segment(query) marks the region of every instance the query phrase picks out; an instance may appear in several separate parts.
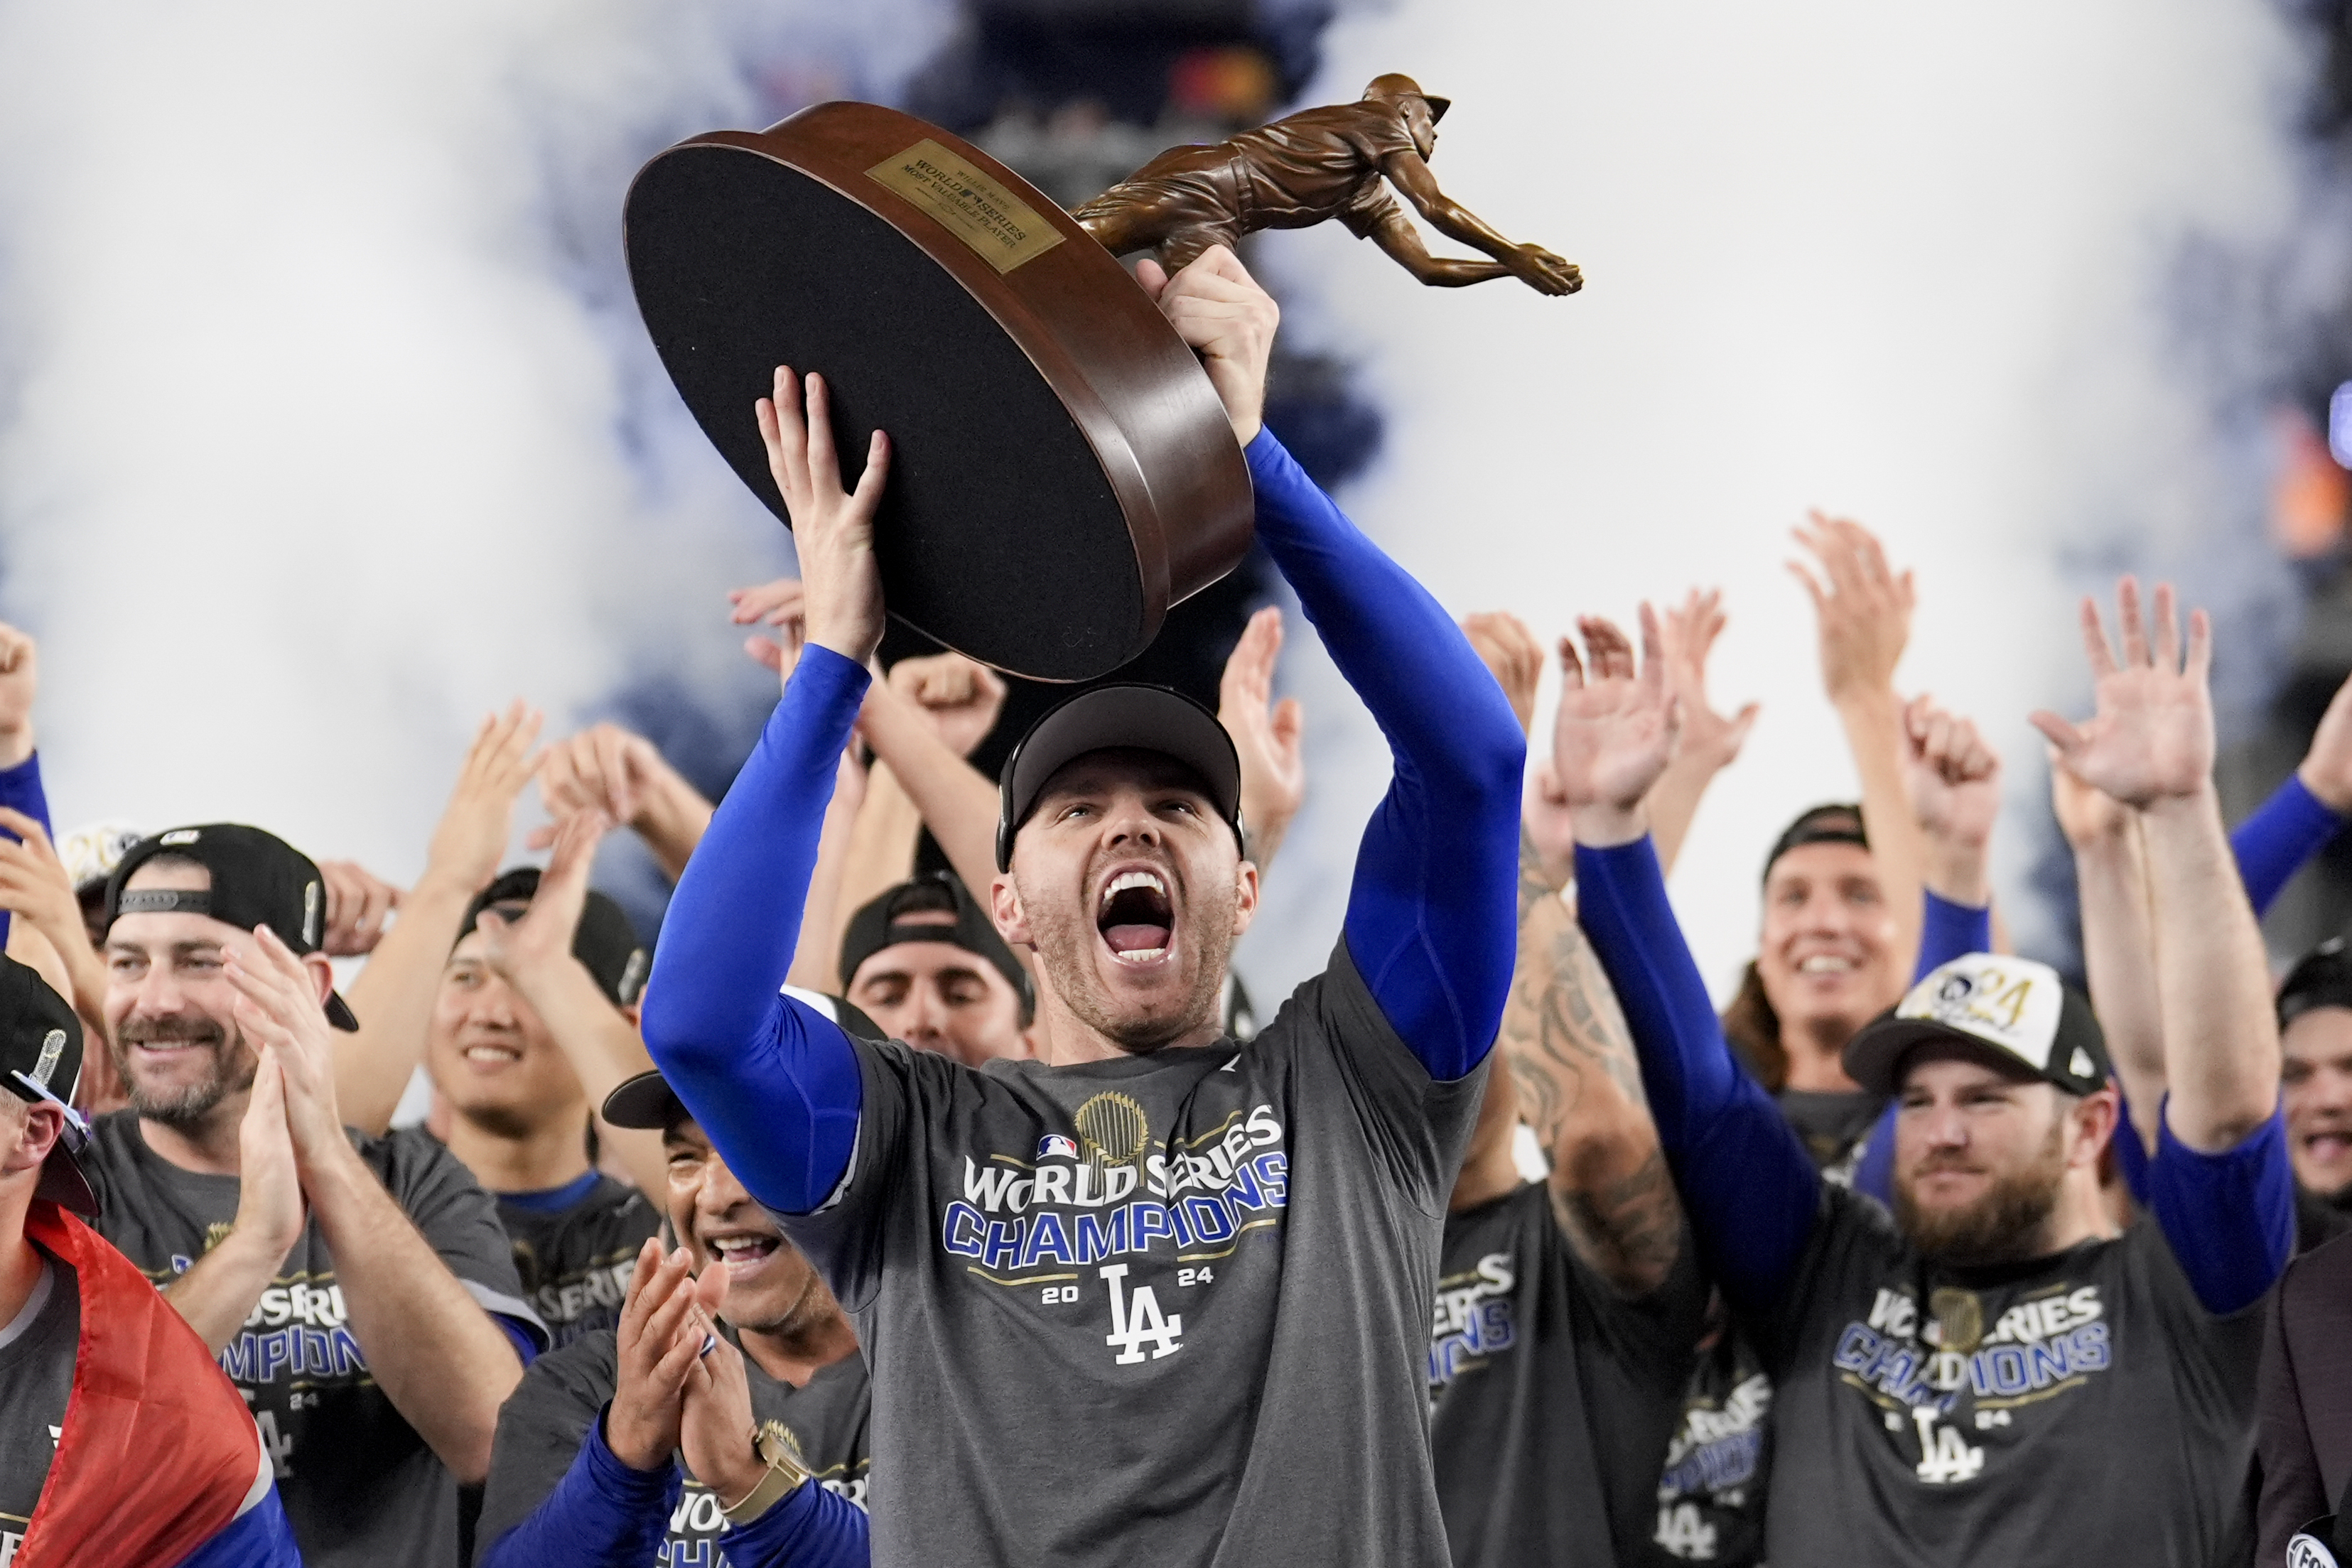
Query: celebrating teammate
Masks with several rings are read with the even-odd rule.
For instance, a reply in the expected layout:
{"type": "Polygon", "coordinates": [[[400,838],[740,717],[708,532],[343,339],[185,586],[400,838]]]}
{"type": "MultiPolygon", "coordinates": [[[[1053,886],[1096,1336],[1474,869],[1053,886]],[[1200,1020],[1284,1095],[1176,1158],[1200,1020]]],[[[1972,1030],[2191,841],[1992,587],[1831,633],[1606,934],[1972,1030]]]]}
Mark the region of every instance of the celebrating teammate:
{"type": "Polygon", "coordinates": [[[1580,915],[1631,1023],[1663,1143],[1700,1240],[1728,1295],[1754,1317],[1780,1392],[1767,1549],[1774,1563],[2221,1560],[2242,1543],[2259,1301],[2284,1266],[2293,1233],[2290,1175],[2276,1109],[2278,1055],[2259,936],[2223,837],[2213,786],[2208,629],[2196,616],[2183,653],[2168,591],[2158,589],[2152,639],[2126,582],[2120,662],[2086,602],[2085,635],[2097,681],[2097,716],[2081,727],[2036,716],[2070,771],[2140,813],[2147,855],[2168,1094],[2148,1176],[2155,1221],[2116,1234],[2095,1175],[2119,1112],[2104,1041],[2087,1006],[2042,965],[1979,953],[1940,966],[1844,1052],[1856,1082],[1896,1094],[1894,1228],[1865,1200],[1824,1185],[1769,1098],[1734,1065],[1672,915],[1646,836],[1643,801],[1670,752],[1675,725],[1654,650],[1603,661],[1564,705],[1555,761],[1574,811],[1580,915]]]}
{"type": "Polygon", "coordinates": [[[1232,945],[1255,912],[1256,869],[1242,857],[1234,746],[1207,710],[1152,687],[1099,687],[1041,719],[1006,766],[992,911],[1002,936],[1036,955],[1038,1059],[973,1071],[939,1055],[859,1042],[779,991],[836,764],[856,715],[884,616],[871,534],[890,453],[878,434],[854,493],[841,490],[822,382],[781,370],[760,419],[793,520],[807,593],[809,643],[777,709],[679,883],[647,996],[646,1040],[667,1079],[752,1195],[775,1212],[855,1316],[874,1372],[876,1563],[1444,1564],[1447,1555],[1429,1463],[1423,1364],[1442,1215],[1477,1106],[1511,968],[1516,814],[1525,745],[1507,705],[1444,611],[1354,528],[1259,423],[1275,306],[1221,247],[1171,280],[1142,269],[1174,327],[1202,354],[1256,480],[1260,537],[1391,742],[1396,777],[1365,835],[1339,948],[1245,1050],[1222,1039],[1218,1004],[1232,945]]]}

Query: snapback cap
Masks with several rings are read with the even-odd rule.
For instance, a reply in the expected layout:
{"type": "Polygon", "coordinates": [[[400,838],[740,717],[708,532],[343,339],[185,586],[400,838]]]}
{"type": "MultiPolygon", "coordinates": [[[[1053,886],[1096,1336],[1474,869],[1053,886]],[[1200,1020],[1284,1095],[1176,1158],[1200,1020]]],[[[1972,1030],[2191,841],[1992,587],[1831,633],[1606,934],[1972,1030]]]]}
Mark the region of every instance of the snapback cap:
{"type": "Polygon", "coordinates": [[[2342,937],[2335,937],[2322,943],[2295,963],[2281,984],[2276,999],[2277,1019],[2281,1029],[2305,1013],[2329,1007],[2352,1009],[2352,955],[2347,955],[2342,937]]]}
{"type": "Polygon", "coordinates": [[[1090,688],[1063,702],[1034,723],[1008,757],[1000,779],[1000,819],[997,841],[997,869],[1008,872],[1014,838],[1052,777],[1063,767],[1091,751],[1136,748],[1171,758],[1198,775],[1218,812],[1242,843],[1239,758],[1233,741],[1213,711],[1170,687],[1139,684],[1115,684],[1090,688]]]}
{"type": "Polygon", "coordinates": [[[968,889],[949,873],[935,873],[896,885],[867,903],[851,916],[844,934],[839,969],[845,989],[867,958],[886,948],[908,943],[941,943],[960,947],[988,962],[1004,977],[1025,1005],[1029,1003],[1029,977],[968,889]],[[940,914],[952,915],[951,923],[936,919],[940,914]]]}
{"type": "MultiPolygon", "coordinates": [[[[650,954],[639,940],[633,923],[615,900],[593,889],[588,890],[572,943],[572,954],[587,968],[604,995],[617,1007],[627,1007],[638,999],[650,969],[650,954]]],[[[491,907],[511,919],[519,916],[535,896],[543,874],[539,868],[527,866],[504,871],[468,904],[457,940],[476,930],[481,911],[491,907]]]]}
{"type": "MultiPolygon", "coordinates": [[[[676,1120],[691,1115],[657,1068],[626,1079],[609,1092],[599,1110],[604,1121],[615,1127],[665,1132],[676,1120]]],[[[887,1038],[867,1015],[844,998],[788,985],[782,991],[827,1017],[853,1037],[878,1042],[887,1038]]]]}
{"type": "MultiPolygon", "coordinates": [[[[325,926],[325,883],[314,862],[274,834],[247,825],[218,823],[173,829],[139,841],[122,853],[107,883],[102,922],[108,930],[123,914],[184,913],[205,915],[247,931],[265,923],[298,956],[318,951],[325,926]],[[126,883],[142,864],[163,855],[179,856],[206,867],[211,885],[205,890],[147,889],[126,891],[126,883]]],[[[328,1019],[338,1030],[356,1031],[359,1023],[340,994],[331,991],[324,1005],[328,1019]]]]}
{"type": "Polygon", "coordinates": [[[36,1193],[89,1219],[99,1216],[99,1203],[78,1157],[89,1144],[89,1124],[71,1103],[79,1086],[85,1037],[76,1011],[33,968],[0,954],[0,1082],[23,1101],[55,1104],[63,1112],[64,1128],[43,1163],[36,1193]]]}
{"type": "Polygon", "coordinates": [[[1895,1009],[1859,1030],[1847,1043],[1842,1055],[1846,1071],[1861,1087],[1882,1095],[1896,1092],[1903,1060],[1918,1046],[1960,1042],[2076,1095],[2096,1092],[2113,1073],[2101,1030],[2087,999],[2063,983],[2051,967],[2020,957],[1977,953],[1943,964],[1916,983],[1895,1009]]]}

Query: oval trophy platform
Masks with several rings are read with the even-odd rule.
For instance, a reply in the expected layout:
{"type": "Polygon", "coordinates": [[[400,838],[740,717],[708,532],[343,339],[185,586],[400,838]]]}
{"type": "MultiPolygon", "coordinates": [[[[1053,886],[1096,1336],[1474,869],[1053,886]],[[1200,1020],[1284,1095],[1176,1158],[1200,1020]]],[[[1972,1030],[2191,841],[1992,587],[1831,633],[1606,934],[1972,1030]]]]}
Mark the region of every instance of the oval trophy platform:
{"type": "Polygon", "coordinates": [[[887,609],[914,628],[990,665],[1040,679],[1075,683],[1108,673],[1150,645],[1168,608],[1231,571],[1249,549],[1254,523],[1251,479],[1221,404],[1198,361],[1117,260],[1048,199],[995,160],[937,127],[879,105],[833,101],[757,132],[716,131],[667,149],[639,172],[625,202],[626,254],[636,300],[666,368],[707,436],[777,517],[790,521],[767,465],[753,411],[779,364],[827,378],[845,483],[854,483],[874,428],[890,433],[895,460],[877,526],[887,609]]]}

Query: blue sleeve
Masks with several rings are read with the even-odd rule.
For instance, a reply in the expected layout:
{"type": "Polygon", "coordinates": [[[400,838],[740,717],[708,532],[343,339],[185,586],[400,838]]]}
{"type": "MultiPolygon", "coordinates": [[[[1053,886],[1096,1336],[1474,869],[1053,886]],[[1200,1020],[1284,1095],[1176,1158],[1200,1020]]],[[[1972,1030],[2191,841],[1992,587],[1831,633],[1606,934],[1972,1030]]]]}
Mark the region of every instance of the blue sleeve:
{"type": "MultiPolygon", "coordinates": [[[[54,841],[55,836],[41,776],[37,750],[17,766],[0,769],[0,806],[9,807],[37,821],[54,841]]],[[[4,946],[10,929],[10,913],[0,909],[0,945],[4,946]]],[[[16,834],[0,827],[0,836],[14,841],[19,840],[16,834]]]]}
{"type": "Polygon", "coordinates": [[[1897,1104],[1891,1099],[1867,1134],[1861,1157],[1853,1169],[1853,1188],[1892,1208],[1894,1151],[1897,1104]]]}
{"type": "Polygon", "coordinates": [[[1783,1298],[1821,1211],[1821,1179],[1792,1129],[1760,1085],[1738,1066],[1671,908],[1654,850],[1647,839],[1611,849],[1576,848],[1579,918],[1607,975],[1629,1026],[1662,1145],[1701,1248],[1718,1282],[1737,1309],[1769,1312],[1783,1298]]]}
{"type": "Polygon", "coordinates": [[[515,1346],[523,1366],[528,1369],[539,1354],[541,1341],[528,1327],[516,1320],[494,1313],[492,1319],[506,1333],[515,1346]]]}
{"type": "Polygon", "coordinates": [[[1516,954],[1516,867],[1525,739],[1507,699],[1452,618],[1417,581],[1369,540],[1297,465],[1269,432],[1262,430],[1245,452],[1256,490],[1258,533],[1342,675],[1364,701],[1392,750],[1393,779],[1363,834],[1343,926],[1349,955],[1385,1017],[1435,1081],[1457,1081],[1479,1065],[1497,1034],[1516,954]]]}
{"type": "Polygon", "coordinates": [[[549,1563],[567,1568],[643,1568],[656,1562],[666,1536],[668,1521],[683,1490],[683,1479],[675,1462],[657,1472],[640,1472],[622,1463],[610,1450],[603,1433],[605,1412],[601,1412],[582,1444],[579,1455],[549,1497],[521,1522],[482,1549],[477,1558],[478,1568],[541,1568],[549,1563]]]}
{"type": "Polygon", "coordinates": [[[2179,1143],[2160,1113],[2158,1148],[2147,1168],[2147,1204],[2201,1304],[2216,1316],[2231,1314],[2257,1301],[2284,1270],[2295,1243],[2294,1187],[2282,1113],[2274,1111],[2271,1117],[2233,1148],[2210,1155],[2179,1143]]]}
{"type": "Polygon", "coordinates": [[[2311,793],[2297,774],[2290,774],[2284,783],[2231,834],[2231,845],[2248,896],[2258,919],[2263,916],[2294,873],[2329,843],[2345,821],[2311,793]]]}
{"type": "Polygon", "coordinates": [[[812,1481],[803,1483],[791,1496],[746,1525],[727,1531],[721,1546],[730,1568],[866,1568],[870,1561],[867,1515],[847,1500],[812,1481]]]}
{"type": "Polygon", "coordinates": [[[818,1208],[839,1186],[854,1146],[864,1087],[854,1047],[836,1023],[782,993],[840,758],[870,679],[864,667],[827,648],[805,647],[780,702],[684,871],[664,921],[644,1004],[642,1030],[650,1056],[749,1192],[773,1211],[798,1214],[818,1208]]]}
{"type": "Polygon", "coordinates": [[[1958,904],[1928,891],[1925,893],[1925,909],[1920,948],[1913,979],[1914,984],[1943,964],[1969,954],[1991,951],[1990,908],[1958,904]]]}

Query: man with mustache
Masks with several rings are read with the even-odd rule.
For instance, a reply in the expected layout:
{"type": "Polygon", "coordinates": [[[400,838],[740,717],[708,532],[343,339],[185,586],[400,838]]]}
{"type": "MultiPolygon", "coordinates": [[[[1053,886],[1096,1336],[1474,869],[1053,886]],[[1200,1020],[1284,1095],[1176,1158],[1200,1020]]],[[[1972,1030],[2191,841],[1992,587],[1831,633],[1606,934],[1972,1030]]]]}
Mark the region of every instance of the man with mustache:
{"type": "Polygon", "coordinates": [[[646,1039],[666,1078],[754,1197],[772,1210],[856,1322],[874,1375],[876,1563],[1442,1566],[1449,1559],[1431,1471],[1424,1364],[1444,1208],[1475,1116],[1510,975],[1522,737],[1508,704],[1449,615],[1303,475],[1259,420],[1276,307],[1222,246],[1170,280],[1150,263],[1139,274],[1217,387],[1256,483],[1258,535],[1391,745],[1395,778],[1364,837],[1341,940],[1331,959],[1245,1047],[1223,1036],[1221,1001],[1231,948],[1257,910],[1258,869],[1243,856],[1238,758],[1214,714],[1160,687],[1098,686],[1056,707],[1028,732],[1003,770],[991,912],[1000,936],[1037,960],[1036,1058],[972,1069],[939,1054],[860,1041],[780,992],[840,754],[857,716],[885,614],[873,536],[890,448],[877,434],[854,493],[843,490],[822,382],[781,370],[758,414],[793,523],[806,594],[808,643],[777,709],[679,883],[647,993],[646,1039]]]}
{"type": "Polygon", "coordinates": [[[616,1086],[602,1108],[611,1125],[660,1132],[667,1163],[666,1213],[678,1249],[666,1256],[656,1238],[641,1248],[620,1322],[538,1359],[501,1413],[480,1526],[481,1568],[557,1563],[729,1563],[733,1568],[866,1562],[868,1381],[853,1327],[814,1269],[740,1185],[657,1071],[616,1086]],[[786,1460],[787,1469],[772,1472],[769,1455],[786,1460]]]}
{"type": "MultiPolygon", "coordinates": [[[[1643,668],[1624,652],[1571,677],[1554,762],[1573,811],[1580,917],[1627,1014],[1664,1145],[1696,1232],[1729,1301],[1750,1320],[1776,1385],[1777,1438],[1766,1546],[1773,1563],[2229,1561],[2251,1550],[2247,1497],[2261,1299],[2284,1267],[2293,1242],[2292,1177],[2277,1109],[2278,1049],[2260,938],[2223,832],[2213,785],[2209,626],[2193,616],[2184,655],[2168,589],[2158,588],[2152,637],[2126,580],[2120,659],[2086,601],[2084,630],[2096,679],[2096,716],[2079,727],[2035,715],[2069,771],[2140,812],[2153,901],[2168,1096],[2148,1177],[2153,1219],[2118,1234],[2100,1198],[2095,1170],[2119,1114],[2104,1040],[2087,1004],[2043,965],[1979,952],[1940,966],[1845,1049],[1855,1082],[1895,1095],[1894,1224],[1867,1201],[1824,1184],[1769,1098],[1733,1061],[1672,914],[1647,837],[1643,800],[1672,751],[1675,726],[1645,607],[1643,668]]],[[[1927,885],[1955,905],[1981,904],[1981,870],[1929,863],[1927,885]]]]}
{"type": "Polygon", "coordinates": [[[459,1553],[459,1487],[486,1474],[497,1409],[544,1334],[521,1296],[509,1248],[488,1197],[452,1155],[419,1130],[363,1139],[338,1115],[331,1030],[354,1027],[319,946],[325,888],[313,862],[272,835],[248,826],[213,824],[171,831],[135,845],[118,867],[108,891],[108,1024],[131,1107],[95,1122],[88,1163],[102,1205],[99,1228],[156,1284],[221,1361],[258,1420],[296,1538],[310,1568],[444,1567],[459,1553]]]}

